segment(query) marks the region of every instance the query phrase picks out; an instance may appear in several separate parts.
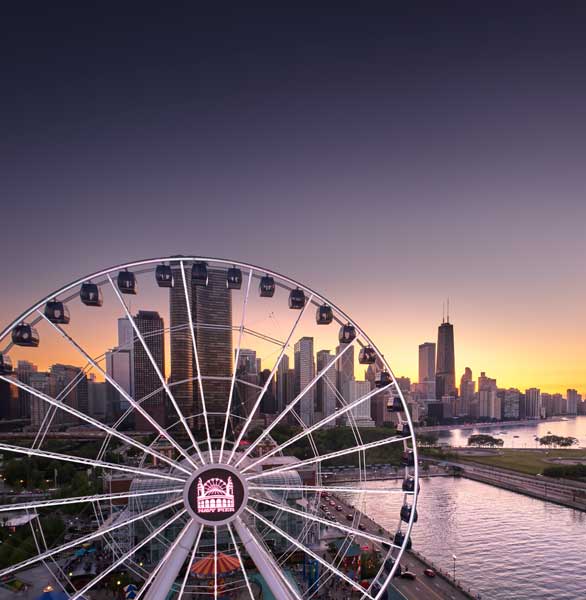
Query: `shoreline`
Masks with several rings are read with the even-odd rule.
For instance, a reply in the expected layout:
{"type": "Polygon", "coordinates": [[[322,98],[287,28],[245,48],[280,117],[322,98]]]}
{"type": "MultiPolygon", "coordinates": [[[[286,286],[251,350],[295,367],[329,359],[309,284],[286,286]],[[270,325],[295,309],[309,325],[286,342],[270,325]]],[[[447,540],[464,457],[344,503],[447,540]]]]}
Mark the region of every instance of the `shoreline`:
{"type": "Polygon", "coordinates": [[[442,425],[418,427],[414,428],[415,434],[439,431],[450,431],[459,429],[463,430],[467,430],[491,428],[500,428],[524,426],[533,426],[542,423],[548,423],[565,422],[573,419],[578,415],[573,415],[568,417],[551,417],[544,419],[528,419],[513,421],[498,421],[490,423],[470,423],[447,425],[442,425]]]}

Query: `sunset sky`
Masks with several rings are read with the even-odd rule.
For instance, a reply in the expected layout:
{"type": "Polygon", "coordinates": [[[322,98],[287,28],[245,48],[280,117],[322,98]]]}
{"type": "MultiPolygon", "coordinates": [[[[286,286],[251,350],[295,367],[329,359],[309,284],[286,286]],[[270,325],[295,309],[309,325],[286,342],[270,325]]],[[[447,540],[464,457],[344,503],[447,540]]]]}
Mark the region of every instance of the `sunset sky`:
{"type": "Polygon", "coordinates": [[[196,12],[190,2],[151,9],[141,4],[139,13],[106,12],[104,7],[46,5],[34,15],[4,14],[0,39],[3,91],[0,126],[3,259],[0,263],[0,321],[4,326],[35,301],[69,281],[100,268],[133,259],[182,253],[233,258],[262,265],[307,283],[341,306],[378,342],[397,374],[417,378],[417,344],[435,340],[447,296],[455,329],[457,379],[468,365],[476,378],[482,369],[501,386],[538,387],[552,393],[574,387],[586,395],[586,168],[586,71],[585,4],[577,2],[449,3],[383,3],[330,10],[302,6],[196,12]]]}

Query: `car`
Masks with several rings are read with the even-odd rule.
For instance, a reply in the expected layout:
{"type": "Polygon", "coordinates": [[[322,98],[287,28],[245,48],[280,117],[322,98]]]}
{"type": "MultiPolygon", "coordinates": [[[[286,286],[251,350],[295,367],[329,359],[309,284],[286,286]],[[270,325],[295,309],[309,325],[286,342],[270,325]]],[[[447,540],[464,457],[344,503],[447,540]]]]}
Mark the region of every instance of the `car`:
{"type": "Polygon", "coordinates": [[[328,514],[326,518],[330,521],[336,521],[335,517],[331,514],[328,514]]]}
{"type": "Polygon", "coordinates": [[[335,507],[336,505],[336,503],[332,500],[329,502],[330,506],[335,507]]]}
{"type": "Polygon", "coordinates": [[[341,505],[337,505],[336,507],[336,511],[340,512],[342,511],[342,507],[341,505]]]}
{"type": "Polygon", "coordinates": [[[352,514],[346,514],[346,518],[348,521],[352,521],[354,517],[354,515],[352,514]]]}
{"type": "Polygon", "coordinates": [[[360,531],[365,531],[366,529],[366,528],[361,522],[358,527],[360,531]]]}
{"type": "Polygon", "coordinates": [[[436,574],[434,570],[430,568],[426,568],[423,572],[426,576],[432,578],[436,576],[436,574]]]}
{"type": "Polygon", "coordinates": [[[402,572],[400,576],[400,577],[404,579],[415,580],[416,578],[416,574],[410,571],[405,571],[407,570],[403,571],[402,572]]]}

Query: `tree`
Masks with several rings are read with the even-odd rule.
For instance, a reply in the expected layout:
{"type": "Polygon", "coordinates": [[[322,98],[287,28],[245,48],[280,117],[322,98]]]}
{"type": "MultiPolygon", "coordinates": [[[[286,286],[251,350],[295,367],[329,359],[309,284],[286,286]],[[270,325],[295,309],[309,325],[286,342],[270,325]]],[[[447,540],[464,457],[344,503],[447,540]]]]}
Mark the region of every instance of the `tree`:
{"type": "Polygon", "coordinates": [[[501,447],[505,444],[503,440],[486,434],[477,434],[469,436],[468,441],[468,446],[489,447],[501,447]]]}
{"type": "Polygon", "coordinates": [[[541,446],[554,447],[560,447],[567,448],[572,446],[578,444],[578,440],[574,437],[570,436],[565,437],[563,436],[552,435],[548,435],[539,438],[539,442],[541,446]]]}

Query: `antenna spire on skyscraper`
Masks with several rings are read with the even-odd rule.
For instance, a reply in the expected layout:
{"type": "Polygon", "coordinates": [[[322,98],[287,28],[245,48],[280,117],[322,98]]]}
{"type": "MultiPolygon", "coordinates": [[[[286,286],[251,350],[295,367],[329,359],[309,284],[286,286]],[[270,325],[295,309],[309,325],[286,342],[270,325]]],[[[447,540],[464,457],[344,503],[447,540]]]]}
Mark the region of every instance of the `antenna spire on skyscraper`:
{"type": "Polygon", "coordinates": [[[449,303],[450,301],[448,296],[447,301],[447,323],[449,324],[450,320],[449,322],[449,303]]]}

